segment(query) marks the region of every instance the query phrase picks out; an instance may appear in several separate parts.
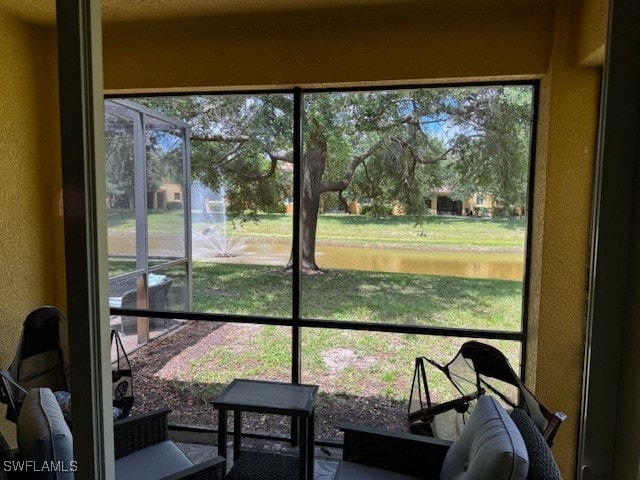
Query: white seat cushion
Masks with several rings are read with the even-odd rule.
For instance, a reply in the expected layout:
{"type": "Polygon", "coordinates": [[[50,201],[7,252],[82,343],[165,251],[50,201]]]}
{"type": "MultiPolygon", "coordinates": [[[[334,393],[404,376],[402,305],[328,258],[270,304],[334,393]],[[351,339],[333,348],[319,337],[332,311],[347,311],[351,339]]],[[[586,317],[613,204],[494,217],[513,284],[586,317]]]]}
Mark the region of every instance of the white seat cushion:
{"type": "Polygon", "coordinates": [[[171,441],[165,441],[134,452],[135,453],[120,458],[115,461],[116,480],[156,480],[191,467],[195,464],[171,441]]]}
{"type": "Polygon", "coordinates": [[[346,461],[342,461],[339,465],[333,480],[419,480],[419,477],[410,476],[356,463],[346,461]]]}

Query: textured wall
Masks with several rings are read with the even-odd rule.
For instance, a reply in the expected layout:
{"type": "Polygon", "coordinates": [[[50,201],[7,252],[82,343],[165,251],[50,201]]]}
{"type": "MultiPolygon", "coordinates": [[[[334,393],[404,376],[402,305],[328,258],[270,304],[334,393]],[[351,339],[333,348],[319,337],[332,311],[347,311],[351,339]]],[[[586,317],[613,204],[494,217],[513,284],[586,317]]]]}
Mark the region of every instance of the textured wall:
{"type": "Polygon", "coordinates": [[[124,91],[139,89],[207,89],[223,87],[303,85],[345,82],[392,82],[496,76],[539,75],[546,71],[551,45],[552,12],[547,8],[518,10],[511,12],[431,13],[414,5],[414,10],[383,8],[275,14],[187,20],[173,23],[106,25],[104,29],[104,61],[105,89],[124,91]]]}
{"type": "MultiPolygon", "coordinates": [[[[55,288],[52,275],[52,260],[54,256],[52,228],[52,194],[51,185],[55,162],[59,155],[51,146],[50,116],[46,105],[51,105],[49,85],[45,42],[46,36],[43,31],[28,26],[0,13],[0,127],[0,177],[2,184],[0,191],[0,223],[4,232],[0,236],[0,272],[0,320],[2,327],[0,338],[0,365],[5,368],[15,351],[23,320],[27,313],[39,305],[55,301],[55,288]]],[[[12,434],[16,428],[5,423],[0,425],[5,433],[12,434]]]]}
{"type": "Polygon", "coordinates": [[[579,16],[580,20],[579,24],[576,49],[575,54],[576,62],[583,66],[595,66],[603,64],[605,51],[604,45],[606,36],[607,24],[603,19],[607,19],[608,13],[608,0],[581,0],[581,4],[579,7],[579,16]]]}
{"type": "Polygon", "coordinates": [[[534,245],[534,253],[541,263],[539,290],[532,295],[539,299],[537,366],[536,392],[552,406],[567,413],[570,417],[561,428],[554,446],[554,454],[560,459],[564,478],[574,478],[579,428],[584,346],[584,333],[588,267],[592,182],[596,143],[596,128],[598,116],[600,73],[597,68],[580,68],[574,66],[575,43],[571,34],[575,29],[574,15],[569,2],[559,3],[554,42],[549,72],[544,81],[543,102],[548,110],[548,124],[546,150],[546,175],[540,180],[545,181],[543,229],[542,242],[534,245]]]}

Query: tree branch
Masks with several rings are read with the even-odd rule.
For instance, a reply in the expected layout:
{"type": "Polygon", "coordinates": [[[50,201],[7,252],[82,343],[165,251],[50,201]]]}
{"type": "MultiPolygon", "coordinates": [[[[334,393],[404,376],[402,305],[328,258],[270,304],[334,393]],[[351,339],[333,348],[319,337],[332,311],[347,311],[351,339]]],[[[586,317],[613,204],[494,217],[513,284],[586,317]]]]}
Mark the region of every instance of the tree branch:
{"type": "Polygon", "coordinates": [[[349,213],[349,206],[346,200],[343,196],[343,191],[339,191],[338,194],[338,199],[345,211],[345,213],[349,213]]]}
{"type": "Polygon", "coordinates": [[[243,143],[248,141],[250,138],[249,136],[241,135],[212,134],[196,134],[192,132],[190,138],[190,139],[194,141],[227,142],[225,143],[236,142],[243,143]]]}
{"type": "Polygon", "coordinates": [[[274,175],[277,165],[278,160],[275,158],[271,158],[271,162],[269,170],[267,172],[260,174],[255,174],[251,175],[239,170],[231,168],[229,165],[226,169],[240,178],[245,181],[256,181],[263,180],[270,177],[274,175]]]}
{"type": "Polygon", "coordinates": [[[342,179],[331,182],[324,182],[319,186],[320,193],[331,192],[329,191],[339,192],[344,191],[349,185],[358,166],[362,164],[368,158],[381,148],[383,141],[379,141],[367,151],[360,155],[354,156],[348,166],[342,179]]]}
{"type": "Polygon", "coordinates": [[[271,160],[284,161],[284,162],[293,163],[293,151],[285,150],[281,149],[267,153],[271,160]]]}

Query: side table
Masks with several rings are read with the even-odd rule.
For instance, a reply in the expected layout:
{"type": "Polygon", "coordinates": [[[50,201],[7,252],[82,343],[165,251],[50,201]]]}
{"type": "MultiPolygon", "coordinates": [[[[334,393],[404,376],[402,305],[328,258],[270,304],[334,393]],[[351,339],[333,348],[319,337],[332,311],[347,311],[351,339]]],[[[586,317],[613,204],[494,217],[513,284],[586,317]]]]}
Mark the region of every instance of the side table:
{"type": "Polygon", "coordinates": [[[234,379],[214,402],[214,407],[219,411],[218,434],[218,455],[227,458],[227,413],[230,409],[234,414],[234,457],[233,466],[228,475],[229,479],[239,480],[265,478],[265,469],[277,468],[279,479],[296,478],[307,480],[313,480],[314,458],[314,426],[315,406],[318,389],[317,385],[296,384],[280,382],[234,379]],[[297,463],[294,457],[268,453],[241,452],[242,411],[291,416],[299,423],[299,433],[294,427],[292,434],[292,444],[299,442],[299,455],[297,463]]]}

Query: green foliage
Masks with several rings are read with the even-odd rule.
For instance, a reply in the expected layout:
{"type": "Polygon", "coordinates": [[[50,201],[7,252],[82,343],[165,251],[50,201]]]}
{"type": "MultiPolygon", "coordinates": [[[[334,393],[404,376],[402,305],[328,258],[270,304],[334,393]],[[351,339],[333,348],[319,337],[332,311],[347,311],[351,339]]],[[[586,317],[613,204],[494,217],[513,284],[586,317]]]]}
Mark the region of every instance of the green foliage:
{"type": "Polygon", "coordinates": [[[282,198],[291,197],[291,170],[282,166],[290,160],[272,160],[271,155],[278,155],[291,149],[292,123],[292,98],[286,95],[224,95],[219,96],[160,97],[138,100],[145,105],[188,122],[191,128],[191,170],[194,178],[215,191],[224,185],[229,213],[239,214],[245,210],[275,212],[283,211],[282,198]],[[278,168],[272,168],[273,162],[278,162],[278,168]]]}
{"type": "MultiPolygon", "coordinates": [[[[448,186],[453,188],[454,198],[463,199],[478,191],[494,196],[498,202],[507,205],[525,203],[532,109],[532,88],[528,86],[498,86],[304,94],[305,163],[322,161],[322,186],[318,192],[341,192],[347,199],[360,198],[403,203],[408,213],[424,212],[424,196],[436,188],[448,186]],[[310,156],[319,140],[326,142],[325,157],[321,159],[310,156]]],[[[291,170],[293,98],[290,94],[174,97],[142,99],[141,103],[187,121],[191,125],[192,143],[192,171],[195,178],[216,190],[224,182],[231,191],[229,201],[239,208],[271,210],[276,202],[292,195],[291,170]],[[278,168],[271,169],[274,157],[278,168]],[[258,188],[246,186],[258,182],[258,188]]],[[[335,201],[327,199],[325,203],[333,208],[335,201]]]]}
{"type": "Polygon", "coordinates": [[[452,126],[460,131],[454,138],[451,144],[452,154],[448,162],[448,184],[454,187],[454,198],[463,199],[476,192],[492,195],[500,206],[519,205],[526,205],[528,170],[531,140],[532,102],[532,88],[515,86],[510,87],[476,88],[456,92],[451,116],[452,126]]]}
{"type": "Polygon", "coordinates": [[[117,202],[119,207],[128,208],[133,205],[134,194],[133,183],[134,160],[133,127],[132,123],[126,122],[115,116],[107,115],[105,119],[105,160],[106,182],[106,193],[117,202]]]}
{"type": "Polygon", "coordinates": [[[182,211],[183,210],[183,206],[182,202],[178,201],[168,201],[166,204],[166,209],[169,210],[178,210],[182,211]]]}
{"type": "Polygon", "coordinates": [[[148,116],[145,128],[145,137],[134,135],[134,121],[127,116],[122,116],[117,108],[113,110],[107,105],[105,120],[105,157],[106,191],[112,202],[112,207],[121,208],[130,208],[134,207],[135,167],[135,160],[136,142],[144,149],[145,155],[147,184],[146,191],[153,192],[166,181],[181,184],[183,177],[183,158],[184,142],[183,133],[181,129],[170,123],[155,121],[148,116]]]}
{"type": "Polygon", "coordinates": [[[374,200],[370,205],[366,205],[361,208],[361,214],[371,216],[376,218],[391,215],[392,211],[392,206],[388,205],[382,204],[374,200]]]}
{"type": "MultiPolygon", "coordinates": [[[[529,157],[530,153],[533,89],[529,86],[482,86],[348,92],[304,93],[302,178],[306,202],[313,205],[303,216],[303,235],[314,230],[318,210],[344,209],[347,201],[356,199],[368,204],[367,213],[375,216],[386,215],[390,205],[400,204],[406,213],[420,215],[427,211],[426,201],[438,188],[451,188],[453,200],[464,200],[476,192],[491,196],[503,208],[526,207],[529,157]]],[[[233,214],[283,211],[283,199],[293,197],[293,96],[283,94],[256,95],[249,94],[141,99],[141,103],[188,122],[191,128],[191,168],[193,177],[214,190],[225,185],[228,211],[233,214]]],[[[108,188],[115,192],[125,190],[113,181],[108,188]]],[[[163,162],[171,166],[170,153],[164,152],[163,162]]]]}

